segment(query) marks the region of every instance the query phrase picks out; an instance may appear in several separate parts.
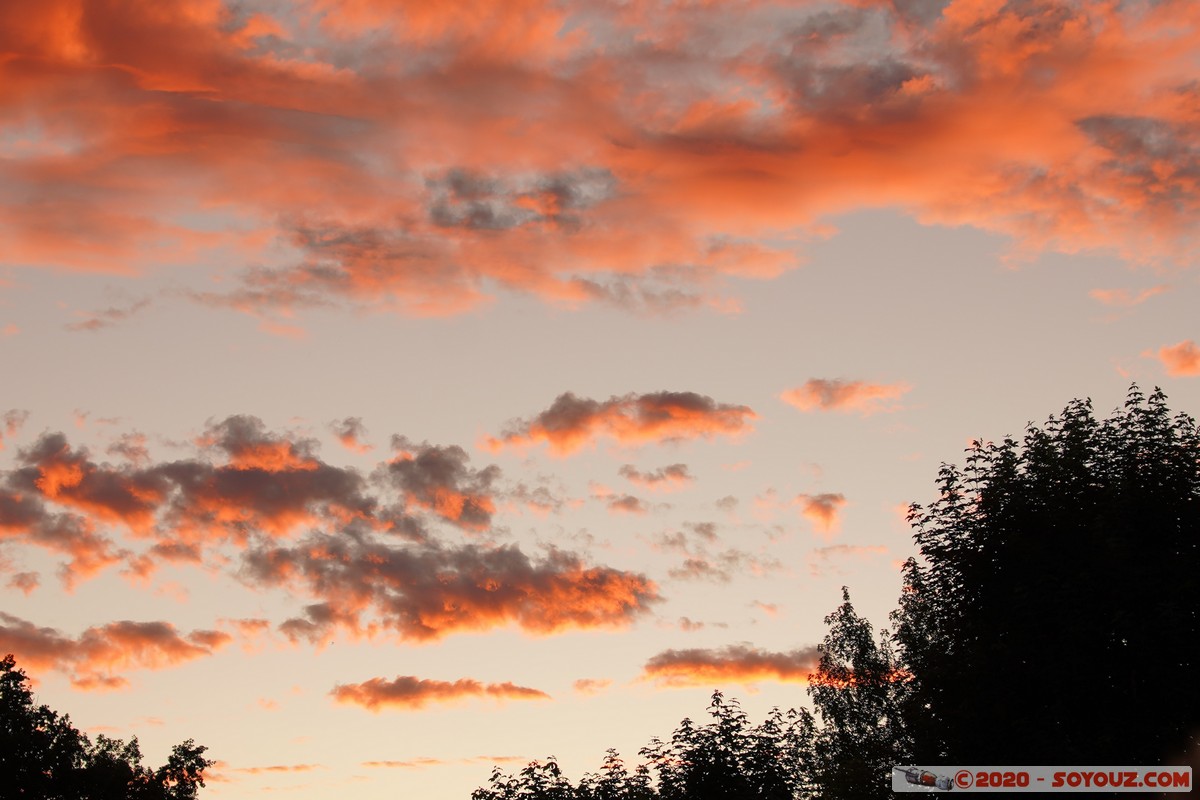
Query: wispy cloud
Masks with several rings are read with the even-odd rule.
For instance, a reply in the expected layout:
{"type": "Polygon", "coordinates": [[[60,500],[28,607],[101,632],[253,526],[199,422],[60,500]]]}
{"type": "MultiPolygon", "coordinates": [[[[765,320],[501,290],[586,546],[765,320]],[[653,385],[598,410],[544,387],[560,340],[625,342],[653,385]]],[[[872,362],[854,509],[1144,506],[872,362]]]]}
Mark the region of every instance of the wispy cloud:
{"type": "Polygon", "coordinates": [[[857,413],[864,416],[879,413],[899,410],[898,400],[912,388],[905,384],[876,384],[858,381],[810,379],[804,385],[782,392],[781,399],[802,411],[836,411],[846,413],[857,413]]]}

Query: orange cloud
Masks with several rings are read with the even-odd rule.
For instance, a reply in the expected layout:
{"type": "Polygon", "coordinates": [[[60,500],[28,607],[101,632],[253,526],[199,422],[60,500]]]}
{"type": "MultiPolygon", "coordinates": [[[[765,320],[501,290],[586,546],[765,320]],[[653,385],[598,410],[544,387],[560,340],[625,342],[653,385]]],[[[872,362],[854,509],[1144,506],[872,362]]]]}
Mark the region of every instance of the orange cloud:
{"type": "Polygon", "coordinates": [[[38,627],[22,619],[0,611],[0,650],[13,653],[23,662],[35,668],[53,669],[68,674],[73,685],[84,690],[118,689],[128,685],[128,681],[115,672],[143,669],[160,670],[213,654],[231,641],[232,637],[219,631],[199,630],[183,635],[169,623],[120,621],[86,629],[77,639],[69,637],[52,628],[38,627]]]}
{"type": "Polygon", "coordinates": [[[469,679],[462,679],[452,682],[422,679],[412,676],[400,676],[390,681],[380,678],[373,678],[362,683],[338,685],[329,693],[339,703],[357,705],[373,712],[377,712],[386,708],[394,708],[410,710],[422,708],[431,702],[438,703],[452,702],[467,697],[489,697],[497,699],[549,699],[549,695],[539,690],[515,685],[509,682],[485,684],[469,679]]]}
{"type": "Polygon", "coordinates": [[[319,602],[305,607],[303,615],[286,621],[278,627],[288,638],[323,642],[330,631],[340,629],[359,636],[389,631],[406,640],[429,641],[460,631],[485,630],[512,624],[535,634],[574,628],[614,628],[626,626],[660,600],[656,585],[641,575],[603,567],[587,567],[577,555],[557,550],[535,561],[513,546],[486,548],[467,543],[456,547],[431,544],[400,546],[347,537],[313,534],[294,547],[263,546],[245,552],[241,573],[250,583],[310,592],[319,602]]]}
{"type": "Polygon", "coordinates": [[[574,690],[578,693],[586,695],[593,695],[601,692],[608,688],[612,683],[611,679],[599,679],[583,678],[574,681],[573,686],[574,690]]]}
{"type": "Polygon", "coordinates": [[[708,686],[730,684],[752,684],[765,681],[789,683],[807,683],[819,664],[820,654],[815,647],[783,653],[768,652],[746,645],[732,645],[719,649],[703,649],[667,650],[653,657],[644,665],[641,679],[669,687],[708,686]]]}
{"type": "Polygon", "coordinates": [[[815,495],[801,494],[796,497],[794,502],[802,505],[801,514],[812,522],[817,531],[826,535],[830,535],[836,532],[839,524],[839,511],[845,506],[847,501],[841,493],[822,493],[815,495]]]}
{"type": "Polygon", "coordinates": [[[717,435],[736,436],[749,431],[757,415],[748,407],[716,403],[711,398],[690,392],[659,392],[644,395],[631,394],[602,401],[580,398],[570,393],[561,394],[548,409],[530,420],[514,422],[501,437],[488,437],[483,444],[494,452],[513,446],[527,446],[545,442],[555,455],[566,456],[607,437],[626,445],[713,437],[717,435]]]}
{"type": "Polygon", "coordinates": [[[344,448],[352,452],[365,453],[373,449],[372,446],[363,441],[366,431],[360,418],[354,417],[348,417],[331,423],[330,428],[344,448]]]}
{"type": "Polygon", "coordinates": [[[1105,305],[1126,307],[1141,304],[1150,298],[1169,291],[1173,288],[1169,285],[1163,284],[1148,288],[1134,294],[1130,290],[1122,288],[1116,289],[1094,289],[1089,292],[1089,296],[1105,305]]]}
{"type": "Polygon", "coordinates": [[[1192,55],[1200,44],[1200,13],[1189,0],[1141,4],[1081,2],[949,3],[942,14],[923,3],[837,2],[820,5],[774,0],[745,4],[650,4],[472,0],[449,7],[370,0],[311,0],[295,13],[253,13],[212,0],[181,0],[165,8],[148,0],[46,0],[0,11],[0,188],[0,231],[10,263],[123,274],[131,282],[148,265],[189,265],[216,251],[248,265],[231,289],[194,295],[201,302],[244,310],[273,330],[297,308],[348,306],[414,314],[455,314],[489,301],[494,286],[569,307],[595,301],[648,311],[736,305],[722,293],[730,277],[769,279],[799,263],[785,235],[819,229],[824,219],[861,208],[899,208],[927,224],[973,225],[1012,238],[1019,255],[1104,248],[1134,260],[1186,260],[1195,254],[1195,129],[1192,55]]]}
{"type": "Polygon", "coordinates": [[[1171,346],[1163,346],[1158,352],[1158,358],[1163,364],[1168,375],[1175,376],[1193,376],[1200,375],[1200,349],[1193,340],[1185,340],[1171,346]]]}
{"type": "Polygon", "coordinates": [[[383,472],[393,484],[403,492],[407,501],[416,506],[434,511],[438,516],[463,528],[478,530],[486,529],[490,524],[495,507],[492,497],[492,484],[499,474],[499,467],[491,466],[478,471],[469,467],[467,453],[458,446],[441,447],[424,443],[417,445],[402,437],[393,437],[393,448],[401,454],[386,465],[383,472]]]}
{"type": "Polygon", "coordinates": [[[827,411],[854,412],[867,416],[875,413],[896,411],[900,408],[895,402],[912,388],[905,384],[884,385],[853,381],[811,379],[801,386],[781,393],[781,399],[802,411],[827,411]]]}

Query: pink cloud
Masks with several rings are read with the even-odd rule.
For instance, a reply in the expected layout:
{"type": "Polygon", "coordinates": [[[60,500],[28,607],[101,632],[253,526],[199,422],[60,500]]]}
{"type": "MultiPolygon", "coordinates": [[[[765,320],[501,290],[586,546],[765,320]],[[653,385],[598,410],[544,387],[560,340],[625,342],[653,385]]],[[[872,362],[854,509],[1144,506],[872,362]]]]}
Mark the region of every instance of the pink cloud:
{"type": "Polygon", "coordinates": [[[896,402],[912,388],[905,384],[875,384],[858,381],[811,379],[801,386],[781,393],[781,399],[802,411],[829,411],[852,412],[867,416],[875,413],[897,411],[899,407],[896,402]]]}
{"type": "Polygon", "coordinates": [[[1171,346],[1165,346],[1159,349],[1157,356],[1164,366],[1168,375],[1181,377],[1200,375],[1200,349],[1193,340],[1185,340],[1171,346]]]}

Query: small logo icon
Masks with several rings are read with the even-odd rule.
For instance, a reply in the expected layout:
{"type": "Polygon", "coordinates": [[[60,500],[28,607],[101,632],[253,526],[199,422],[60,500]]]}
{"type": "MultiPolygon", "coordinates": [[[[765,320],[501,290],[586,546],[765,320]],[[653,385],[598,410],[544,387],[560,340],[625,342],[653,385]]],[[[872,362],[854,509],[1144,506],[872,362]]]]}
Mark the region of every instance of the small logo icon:
{"type": "Polygon", "coordinates": [[[967,770],[960,770],[955,774],[954,783],[961,788],[968,788],[972,786],[974,782],[973,775],[967,770]]]}
{"type": "Polygon", "coordinates": [[[951,790],[954,786],[954,782],[948,777],[936,775],[935,773],[915,767],[894,767],[905,776],[906,783],[943,790],[951,790]]]}

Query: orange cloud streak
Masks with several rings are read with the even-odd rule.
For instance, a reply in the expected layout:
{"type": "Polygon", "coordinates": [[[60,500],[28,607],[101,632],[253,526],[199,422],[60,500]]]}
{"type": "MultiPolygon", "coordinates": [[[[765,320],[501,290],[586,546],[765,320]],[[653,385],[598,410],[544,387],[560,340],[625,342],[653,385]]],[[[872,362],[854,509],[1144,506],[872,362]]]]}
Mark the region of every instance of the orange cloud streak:
{"type": "Polygon", "coordinates": [[[570,393],[561,394],[548,409],[530,420],[516,422],[500,438],[488,437],[483,444],[494,452],[513,446],[526,446],[546,442],[554,455],[567,456],[606,437],[627,445],[712,437],[719,435],[736,436],[752,430],[752,421],[758,417],[749,407],[715,403],[711,398],[690,392],[660,392],[643,395],[631,394],[602,401],[580,398],[570,393]]]}
{"type": "Polygon", "coordinates": [[[663,686],[674,687],[723,685],[731,683],[750,684],[765,681],[789,683],[807,683],[818,666],[820,654],[815,647],[782,653],[764,651],[747,645],[733,645],[718,649],[667,650],[651,658],[643,667],[642,680],[653,681],[663,686]]]}
{"type": "Polygon", "coordinates": [[[875,413],[896,411],[899,407],[894,403],[912,388],[905,384],[884,385],[853,381],[811,379],[803,385],[783,392],[780,398],[802,411],[827,411],[854,412],[867,416],[875,413]]]}
{"type": "Polygon", "coordinates": [[[420,709],[430,703],[448,703],[467,697],[490,697],[498,700],[511,699],[549,699],[549,695],[539,690],[515,685],[509,682],[484,684],[471,679],[462,679],[452,682],[422,679],[412,676],[400,676],[392,680],[373,678],[362,683],[338,685],[329,693],[338,703],[357,705],[373,712],[391,708],[410,710],[420,709]]]}

